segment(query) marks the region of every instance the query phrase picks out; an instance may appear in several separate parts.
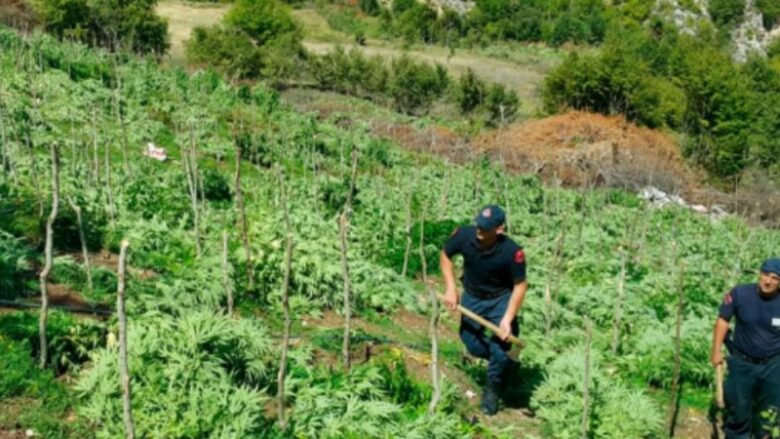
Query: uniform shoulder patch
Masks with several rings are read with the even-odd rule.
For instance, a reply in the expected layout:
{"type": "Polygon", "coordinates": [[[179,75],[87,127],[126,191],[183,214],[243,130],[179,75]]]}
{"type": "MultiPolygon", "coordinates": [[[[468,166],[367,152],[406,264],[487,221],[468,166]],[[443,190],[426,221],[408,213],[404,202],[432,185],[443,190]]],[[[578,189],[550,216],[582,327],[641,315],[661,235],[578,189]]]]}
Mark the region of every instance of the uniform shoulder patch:
{"type": "Polygon", "coordinates": [[[733,297],[731,292],[727,292],[724,296],[723,300],[723,304],[727,305],[731,305],[733,301],[733,297]]]}
{"type": "Polygon", "coordinates": [[[451,232],[450,237],[453,237],[459,233],[460,229],[460,227],[457,227],[451,232]]]}
{"type": "Polygon", "coordinates": [[[519,264],[525,262],[525,257],[523,249],[519,249],[515,252],[514,257],[514,262],[519,264]]]}

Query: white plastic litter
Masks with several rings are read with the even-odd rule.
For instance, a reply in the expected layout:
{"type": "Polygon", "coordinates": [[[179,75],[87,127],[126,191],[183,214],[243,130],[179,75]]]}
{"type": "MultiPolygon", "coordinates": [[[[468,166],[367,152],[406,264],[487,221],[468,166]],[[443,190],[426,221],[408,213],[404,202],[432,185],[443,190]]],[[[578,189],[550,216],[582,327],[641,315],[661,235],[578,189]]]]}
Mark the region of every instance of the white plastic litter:
{"type": "Polygon", "coordinates": [[[151,158],[162,162],[166,160],[167,156],[165,148],[157,148],[154,144],[149,142],[146,147],[143,154],[151,158]]]}
{"type": "Polygon", "coordinates": [[[470,390],[466,390],[465,395],[468,399],[473,399],[475,396],[476,398],[476,393],[470,390]]]}

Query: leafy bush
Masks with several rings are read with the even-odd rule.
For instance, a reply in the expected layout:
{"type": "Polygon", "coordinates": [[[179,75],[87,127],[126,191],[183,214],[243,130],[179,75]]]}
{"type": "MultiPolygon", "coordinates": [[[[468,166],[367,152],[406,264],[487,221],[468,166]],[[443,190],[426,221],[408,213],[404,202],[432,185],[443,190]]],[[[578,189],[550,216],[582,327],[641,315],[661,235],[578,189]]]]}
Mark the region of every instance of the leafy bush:
{"type": "Polygon", "coordinates": [[[518,109],[520,102],[516,93],[512,90],[507,90],[503,85],[497,84],[493,84],[490,88],[486,97],[485,106],[487,113],[487,123],[493,126],[497,126],[513,119],[518,109]]]}
{"type": "Polygon", "coordinates": [[[381,12],[381,7],[378,0],[359,0],[358,4],[361,10],[365,13],[370,16],[378,16],[381,12]]]}
{"type": "Polygon", "coordinates": [[[456,99],[462,113],[466,114],[471,112],[484,103],[486,92],[486,85],[480,80],[476,76],[473,70],[470,67],[460,78],[457,85],[456,93],[456,99]]]}
{"type": "Polygon", "coordinates": [[[187,44],[187,55],[190,62],[212,65],[224,73],[239,78],[251,78],[261,76],[277,80],[295,72],[295,66],[302,53],[300,30],[293,19],[289,7],[278,0],[238,0],[226,15],[222,24],[209,28],[196,28],[187,44]]]}
{"type": "Polygon", "coordinates": [[[709,3],[709,12],[714,23],[719,27],[726,27],[729,31],[743,21],[745,5],[745,0],[711,0],[709,3]]]}
{"type": "MultiPolygon", "coordinates": [[[[89,359],[89,352],[103,344],[103,331],[98,323],[91,321],[78,321],[70,315],[58,311],[50,312],[47,327],[49,364],[53,366],[55,372],[60,373],[75,369],[89,359]]],[[[39,351],[38,314],[34,312],[18,312],[0,316],[0,339],[4,338],[28,345],[28,354],[37,357],[39,351]]]]}
{"type": "Polygon", "coordinates": [[[206,199],[210,201],[225,202],[232,200],[233,196],[227,179],[220,171],[210,168],[208,168],[203,171],[203,188],[206,199]]]}
{"type": "MultiPolygon", "coordinates": [[[[590,431],[595,432],[598,437],[622,437],[643,438],[658,437],[663,427],[663,412],[646,396],[640,391],[628,389],[614,383],[615,377],[608,377],[601,365],[601,359],[597,352],[591,352],[590,391],[590,431]],[[629,406],[633,409],[629,412],[624,409],[629,406]]],[[[537,416],[543,420],[545,431],[552,436],[558,438],[575,438],[581,435],[581,422],[571,422],[582,419],[583,405],[584,363],[582,353],[582,346],[578,346],[557,357],[546,369],[547,378],[534,393],[531,400],[531,405],[536,411],[537,416]]]]}
{"type": "MultiPolygon", "coordinates": [[[[142,436],[190,437],[194,434],[209,436],[258,437],[270,422],[265,419],[263,404],[268,398],[259,388],[267,385],[271,378],[274,350],[267,330],[254,320],[230,318],[210,312],[194,312],[175,318],[161,314],[149,314],[130,320],[128,329],[129,367],[133,384],[133,413],[138,434],[142,436]]],[[[95,352],[93,362],[80,378],[76,388],[85,402],[78,412],[96,425],[98,436],[122,435],[124,430],[120,392],[118,367],[115,348],[109,347],[95,352]]]]}
{"type": "Polygon", "coordinates": [[[72,38],[87,43],[95,43],[112,49],[127,48],[140,53],[150,53],[163,54],[168,48],[167,22],[155,14],[156,0],[142,0],[131,2],[115,0],[35,0],[33,4],[46,29],[61,38],[72,38]]]}
{"type": "Polygon", "coordinates": [[[31,268],[29,265],[29,259],[32,255],[29,249],[25,248],[20,240],[1,230],[0,231],[0,298],[5,299],[12,299],[20,295],[24,290],[24,279],[29,276],[25,275],[31,268]]]}
{"type": "Polygon", "coordinates": [[[186,47],[186,56],[189,61],[196,64],[210,65],[220,71],[232,76],[243,78],[249,78],[258,76],[262,66],[262,60],[258,51],[249,35],[238,29],[228,27],[217,26],[209,28],[197,27],[193,29],[192,36],[186,47]]]}
{"type": "Polygon", "coordinates": [[[300,39],[300,31],[292,17],[289,7],[277,0],[237,0],[224,19],[224,24],[229,28],[233,28],[244,32],[252,38],[258,46],[263,46],[287,34],[293,34],[300,39]]]}
{"type": "Polygon", "coordinates": [[[468,437],[470,432],[461,425],[458,416],[441,411],[434,415],[424,414],[428,397],[418,401],[420,389],[405,381],[409,379],[402,365],[394,366],[392,370],[386,365],[365,365],[355,367],[347,374],[322,367],[314,369],[295,368],[288,381],[295,405],[294,435],[302,437],[340,438],[347,437],[378,437],[435,438],[440,439],[468,437]],[[394,396],[407,403],[423,402],[409,406],[405,412],[401,405],[389,401],[392,392],[401,391],[394,396]],[[400,387],[392,383],[397,381],[406,382],[400,387]]]}
{"type": "Polygon", "coordinates": [[[599,56],[572,54],[557,68],[551,72],[545,80],[543,95],[547,111],[555,111],[564,107],[600,112],[605,114],[622,113],[632,120],[653,127],[677,121],[679,112],[683,105],[680,92],[654,79],[649,65],[628,49],[619,47],[606,48],[599,56]]]}
{"type": "Polygon", "coordinates": [[[392,62],[393,75],[389,85],[389,92],[397,109],[406,113],[411,113],[425,109],[431,105],[435,99],[443,95],[448,86],[448,77],[445,68],[438,64],[434,67],[424,64],[415,63],[406,55],[392,62]]]}

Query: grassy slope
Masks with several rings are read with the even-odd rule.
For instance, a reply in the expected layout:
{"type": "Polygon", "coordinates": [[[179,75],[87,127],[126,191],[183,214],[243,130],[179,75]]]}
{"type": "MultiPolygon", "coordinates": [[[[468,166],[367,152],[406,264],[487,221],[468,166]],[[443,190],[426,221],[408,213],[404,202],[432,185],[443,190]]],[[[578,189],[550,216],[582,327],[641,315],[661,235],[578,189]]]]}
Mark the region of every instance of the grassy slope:
{"type": "MultiPolygon", "coordinates": [[[[331,28],[324,17],[315,9],[295,9],[294,15],[304,29],[304,46],[313,53],[321,54],[334,50],[338,44],[347,49],[355,48],[370,56],[378,56],[389,59],[406,54],[418,61],[442,64],[456,77],[470,68],[483,80],[502,84],[516,91],[521,99],[520,117],[530,117],[540,110],[539,90],[545,74],[561,60],[563,51],[516,43],[500,43],[484,48],[450,50],[444,47],[414,45],[406,49],[399,41],[388,41],[368,38],[366,46],[355,46],[351,36],[331,28]]],[[[193,27],[211,25],[219,22],[229,6],[220,4],[209,4],[205,5],[166,0],[159,3],[157,7],[158,14],[168,19],[171,38],[171,56],[174,61],[180,61],[183,57],[183,46],[193,27]]]]}

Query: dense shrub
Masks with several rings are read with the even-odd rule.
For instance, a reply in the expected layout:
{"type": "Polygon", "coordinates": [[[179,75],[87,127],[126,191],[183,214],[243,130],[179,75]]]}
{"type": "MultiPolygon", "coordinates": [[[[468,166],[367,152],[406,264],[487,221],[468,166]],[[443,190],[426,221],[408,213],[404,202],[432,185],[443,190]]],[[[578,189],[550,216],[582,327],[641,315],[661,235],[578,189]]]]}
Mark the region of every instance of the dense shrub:
{"type": "Polygon", "coordinates": [[[392,62],[393,75],[389,85],[389,92],[393,99],[395,107],[400,111],[407,113],[413,113],[419,110],[423,110],[430,106],[434,100],[442,95],[448,86],[448,76],[445,68],[438,64],[434,67],[426,64],[416,63],[405,56],[392,62]]]}
{"type": "Polygon", "coordinates": [[[255,77],[259,75],[262,65],[260,54],[249,36],[244,32],[238,29],[217,26],[209,28],[197,27],[193,30],[191,38],[186,47],[186,54],[189,61],[198,64],[210,65],[229,75],[242,78],[255,77]]]}
{"type": "Polygon", "coordinates": [[[293,19],[289,7],[277,0],[238,0],[226,15],[222,24],[207,28],[196,28],[193,32],[193,37],[188,41],[186,50],[188,59],[192,63],[211,65],[232,77],[243,78],[263,77],[277,80],[293,73],[297,62],[302,54],[300,29],[293,19]]]}
{"type": "Polygon", "coordinates": [[[156,0],[35,0],[33,4],[45,28],[59,37],[71,38],[88,43],[95,43],[113,49],[125,48],[141,53],[163,54],[168,48],[167,22],[155,14],[156,0]]]}
{"type": "Polygon", "coordinates": [[[226,15],[224,19],[224,25],[243,31],[255,41],[257,45],[263,46],[285,34],[299,34],[300,30],[293,19],[289,7],[277,0],[238,0],[226,15]]]}
{"type": "Polygon", "coordinates": [[[731,29],[743,21],[745,5],[745,0],[710,0],[708,7],[710,15],[714,23],[719,27],[726,27],[727,29],[731,29]]]}

